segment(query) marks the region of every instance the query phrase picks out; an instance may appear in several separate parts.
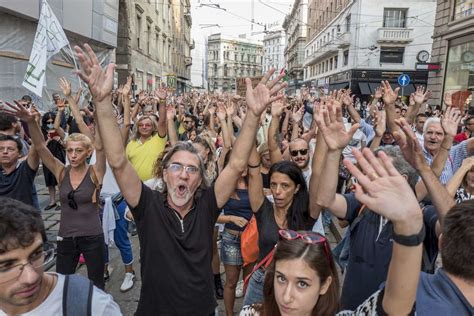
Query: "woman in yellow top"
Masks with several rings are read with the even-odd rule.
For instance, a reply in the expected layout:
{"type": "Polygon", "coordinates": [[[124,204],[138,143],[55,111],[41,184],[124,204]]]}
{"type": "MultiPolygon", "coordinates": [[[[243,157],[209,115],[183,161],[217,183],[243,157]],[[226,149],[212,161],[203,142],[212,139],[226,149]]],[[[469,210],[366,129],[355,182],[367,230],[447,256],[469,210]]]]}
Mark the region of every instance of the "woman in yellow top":
{"type": "Polygon", "coordinates": [[[166,143],[166,101],[167,93],[165,89],[159,89],[154,93],[159,100],[159,118],[157,123],[149,116],[143,116],[138,119],[136,123],[134,136],[128,144],[126,148],[126,154],[128,159],[136,171],[141,180],[145,181],[153,177],[153,166],[158,157],[164,150],[166,143]]]}

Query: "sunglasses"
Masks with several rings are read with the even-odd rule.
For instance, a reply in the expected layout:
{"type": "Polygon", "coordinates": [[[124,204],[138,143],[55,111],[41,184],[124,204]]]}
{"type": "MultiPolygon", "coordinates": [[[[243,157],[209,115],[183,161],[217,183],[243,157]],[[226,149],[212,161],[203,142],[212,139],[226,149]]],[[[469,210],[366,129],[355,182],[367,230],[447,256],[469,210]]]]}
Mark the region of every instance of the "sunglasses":
{"type": "Polygon", "coordinates": [[[68,200],[68,204],[72,209],[77,210],[78,206],[74,198],[74,195],[75,191],[73,190],[69,192],[67,196],[68,200]]]}
{"type": "Polygon", "coordinates": [[[279,230],[279,234],[280,238],[286,240],[290,240],[288,241],[299,239],[303,240],[306,244],[324,244],[324,251],[330,267],[333,269],[333,266],[330,259],[330,253],[328,241],[325,237],[318,233],[309,231],[310,232],[299,233],[293,230],[285,229],[287,230],[279,230]]]}
{"type": "Polygon", "coordinates": [[[291,150],[290,152],[291,156],[295,157],[296,155],[297,157],[298,153],[302,155],[303,156],[307,154],[308,153],[308,149],[301,149],[299,150],[291,150]]]}

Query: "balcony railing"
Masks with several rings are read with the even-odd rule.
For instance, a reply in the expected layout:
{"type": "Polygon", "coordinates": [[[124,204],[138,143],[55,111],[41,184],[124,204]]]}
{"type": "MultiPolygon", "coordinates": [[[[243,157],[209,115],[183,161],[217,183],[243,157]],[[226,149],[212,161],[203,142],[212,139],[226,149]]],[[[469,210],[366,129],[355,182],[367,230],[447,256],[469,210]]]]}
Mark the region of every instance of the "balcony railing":
{"type": "Polygon", "coordinates": [[[377,41],[380,43],[384,42],[385,43],[391,43],[389,42],[398,43],[407,43],[413,41],[413,29],[411,28],[389,28],[383,27],[385,28],[379,28],[378,31],[378,36],[377,41]]]}

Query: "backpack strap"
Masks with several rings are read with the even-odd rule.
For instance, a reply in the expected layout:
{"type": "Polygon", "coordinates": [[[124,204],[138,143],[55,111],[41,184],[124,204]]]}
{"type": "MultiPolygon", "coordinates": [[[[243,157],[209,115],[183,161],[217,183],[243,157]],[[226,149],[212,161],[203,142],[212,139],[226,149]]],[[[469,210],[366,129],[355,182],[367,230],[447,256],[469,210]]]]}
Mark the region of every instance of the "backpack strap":
{"type": "Polygon", "coordinates": [[[358,213],[358,214],[355,220],[351,223],[350,228],[349,226],[350,231],[354,231],[353,230],[362,219],[363,217],[366,212],[366,206],[364,203],[359,210],[358,213]]]}
{"type": "Polygon", "coordinates": [[[92,308],[93,283],[88,279],[76,274],[70,275],[65,275],[65,279],[63,291],[63,316],[92,316],[91,312],[92,308]]]}
{"type": "Polygon", "coordinates": [[[98,177],[97,176],[93,165],[91,165],[89,169],[90,169],[90,175],[91,179],[95,186],[95,188],[94,192],[92,196],[92,203],[97,204],[95,205],[99,206],[99,199],[98,197],[100,193],[102,186],[102,184],[98,181],[98,177]]]}

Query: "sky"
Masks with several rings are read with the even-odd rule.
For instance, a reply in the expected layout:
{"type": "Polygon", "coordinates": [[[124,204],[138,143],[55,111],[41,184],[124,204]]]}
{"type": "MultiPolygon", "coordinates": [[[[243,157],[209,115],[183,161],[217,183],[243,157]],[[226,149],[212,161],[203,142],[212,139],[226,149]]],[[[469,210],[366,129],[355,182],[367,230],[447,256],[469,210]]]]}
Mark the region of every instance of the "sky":
{"type": "Polygon", "coordinates": [[[191,0],[191,4],[192,28],[191,35],[195,42],[195,48],[192,53],[193,59],[193,64],[191,72],[191,81],[194,86],[200,86],[203,84],[202,75],[203,71],[202,66],[205,47],[205,38],[212,34],[219,33],[232,36],[237,37],[241,34],[246,34],[246,39],[262,40],[264,35],[264,25],[271,26],[281,26],[286,15],[290,13],[293,0],[191,0]],[[254,7],[254,18],[253,31],[251,26],[252,14],[252,2],[254,7]]]}

